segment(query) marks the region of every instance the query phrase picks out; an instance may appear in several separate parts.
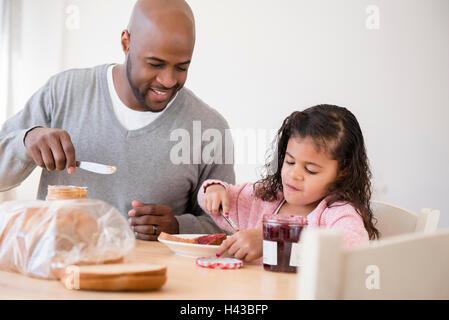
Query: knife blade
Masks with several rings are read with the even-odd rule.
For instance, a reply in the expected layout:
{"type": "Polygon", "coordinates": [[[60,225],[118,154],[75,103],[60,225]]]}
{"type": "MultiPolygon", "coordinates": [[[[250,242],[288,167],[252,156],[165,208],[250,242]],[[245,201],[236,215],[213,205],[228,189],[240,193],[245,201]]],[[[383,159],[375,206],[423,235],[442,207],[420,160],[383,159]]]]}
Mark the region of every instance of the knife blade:
{"type": "Polygon", "coordinates": [[[227,222],[231,227],[233,229],[237,232],[239,231],[239,229],[236,225],[230,218],[225,215],[223,211],[221,205],[220,207],[220,211],[221,215],[227,222]]]}
{"type": "Polygon", "coordinates": [[[76,161],[76,166],[81,169],[92,172],[100,174],[112,174],[116,172],[117,168],[114,166],[107,165],[90,162],[82,161],[76,161]]]}

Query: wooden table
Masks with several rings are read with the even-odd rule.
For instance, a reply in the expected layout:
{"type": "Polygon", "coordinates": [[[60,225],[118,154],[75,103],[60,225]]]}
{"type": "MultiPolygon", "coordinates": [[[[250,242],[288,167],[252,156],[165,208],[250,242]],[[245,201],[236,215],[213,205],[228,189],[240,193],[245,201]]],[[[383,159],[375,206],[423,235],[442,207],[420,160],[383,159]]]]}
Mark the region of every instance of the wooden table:
{"type": "Polygon", "coordinates": [[[167,265],[167,282],[159,291],[135,292],[109,292],[74,290],[68,290],[58,281],[43,280],[27,277],[20,274],[0,271],[0,299],[64,299],[105,300],[109,299],[190,300],[259,300],[296,299],[297,278],[296,274],[278,273],[265,271],[261,265],[245,264],[243,268],[235,270],[223,270],[203,268],[196,266],[193,259],[174,255],[165,245],[159,242],[153,242],[137,241],[135,249],[126,258],[125,262],[136,263],[147,263],[167,265]]]}

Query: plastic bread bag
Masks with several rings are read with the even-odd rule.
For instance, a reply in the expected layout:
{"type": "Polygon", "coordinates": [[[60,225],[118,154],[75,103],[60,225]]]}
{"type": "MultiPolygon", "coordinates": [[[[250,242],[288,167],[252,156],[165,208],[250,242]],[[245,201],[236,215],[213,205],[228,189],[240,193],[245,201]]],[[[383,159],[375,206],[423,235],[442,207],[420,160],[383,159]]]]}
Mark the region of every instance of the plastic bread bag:
{"type": "Polygon", "coordinates": [[[0,269],[10,271],[18,272],[28,276],[49,279],[59,279],[63,274],[65,267],[72,264],[81,265],[119,262],[135,247],[135,237],[126,220],[114,207],[100,200],[79,199],[75,200],[37,201],[13,201],[0,203],[0,269]]]}

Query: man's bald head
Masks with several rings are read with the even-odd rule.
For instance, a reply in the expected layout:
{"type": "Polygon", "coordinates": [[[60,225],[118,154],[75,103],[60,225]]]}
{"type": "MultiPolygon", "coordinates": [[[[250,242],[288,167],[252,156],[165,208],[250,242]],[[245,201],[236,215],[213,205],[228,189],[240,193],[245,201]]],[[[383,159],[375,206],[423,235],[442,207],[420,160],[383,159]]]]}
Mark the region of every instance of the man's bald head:
{"type": "Polygon", "coordinates": [[[156,28],[160,32],[162,28],[172,33],[175,32],[179,32],[187,34],[195,40],[195,22],[193,13],[189,5],[183,0],[138,0],[134,7],[128,27],[128,32],[137,38],[144,36],[149,32],[153,32],[156,28]]]}

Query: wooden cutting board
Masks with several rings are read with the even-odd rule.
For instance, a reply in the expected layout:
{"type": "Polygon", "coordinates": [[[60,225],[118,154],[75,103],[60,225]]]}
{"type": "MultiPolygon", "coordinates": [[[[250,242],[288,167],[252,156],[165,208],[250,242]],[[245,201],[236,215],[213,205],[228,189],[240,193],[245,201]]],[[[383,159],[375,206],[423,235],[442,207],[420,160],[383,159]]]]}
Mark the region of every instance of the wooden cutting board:
{"type": "Polygon", "coordinates": [[[80,266],[72,265],[67,267],[64,274],[59,281],[68,289],[73,290],[89,290],[112,291],[132,291],[155,290],[160,289],[165,283],[167,279],[166,273],[167,267],[162,265],[144,264],[104,264],[100,265],[94,265],[80,266]]]}

